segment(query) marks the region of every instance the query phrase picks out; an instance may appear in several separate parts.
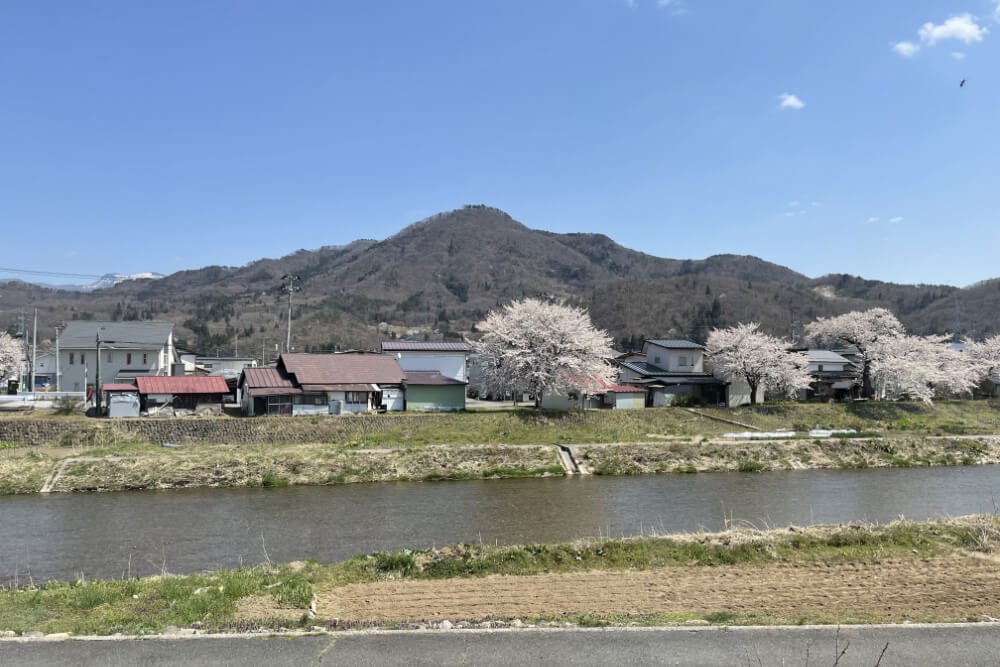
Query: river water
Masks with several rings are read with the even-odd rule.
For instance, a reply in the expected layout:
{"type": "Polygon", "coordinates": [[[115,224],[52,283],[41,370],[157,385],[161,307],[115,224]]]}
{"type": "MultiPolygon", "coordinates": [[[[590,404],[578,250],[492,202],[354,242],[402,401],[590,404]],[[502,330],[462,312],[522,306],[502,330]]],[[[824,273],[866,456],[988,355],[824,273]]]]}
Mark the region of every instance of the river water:
{"type": "Polygon", "coordinates": [[[75,577],[101,578],[169,572],[180,573],[270,561],[281,562],[311,558],[332,562],[370,551],[433,547],[458,542],[518,543],[563,541],[583,537],[723,529],[726,519],[760,527],[846,522],[855,520],[886,521],[903,516],[913,519],[995,512],[1000,501],[1000,465],[845,471],[807,471],[752,473],[672,474],[631,477],[588,477],[249,489],[197,489],[142,492],[0,496],[0,583],[75,577]]]}

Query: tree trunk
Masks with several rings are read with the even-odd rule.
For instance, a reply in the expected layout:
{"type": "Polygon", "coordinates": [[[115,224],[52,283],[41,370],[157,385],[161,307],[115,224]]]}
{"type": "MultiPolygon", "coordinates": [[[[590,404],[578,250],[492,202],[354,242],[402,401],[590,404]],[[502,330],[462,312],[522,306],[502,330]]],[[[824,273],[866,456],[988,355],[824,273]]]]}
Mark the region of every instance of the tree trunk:
{"type": "Polygon", "coordinates": [[[873,393],[871,383],[870,362],[864,358],[862,378],[862,398],[873,398],[873,393]]]}
{"type": "Polygon", "coordinates": [[[757,403],[757,393],[758,383],[748,380],[748,385],[750,389],[750,402],[751,406],[755,406],[757,403]]]}

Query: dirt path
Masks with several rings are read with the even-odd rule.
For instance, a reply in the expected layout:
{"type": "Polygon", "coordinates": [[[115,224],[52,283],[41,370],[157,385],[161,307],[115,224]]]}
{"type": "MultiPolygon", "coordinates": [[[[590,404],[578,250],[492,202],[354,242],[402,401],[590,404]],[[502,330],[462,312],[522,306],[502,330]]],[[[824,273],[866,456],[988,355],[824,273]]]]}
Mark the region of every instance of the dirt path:
{"type": "Polygon", "coordinates": [[[877,563],[816,564],[812,563],[717,567],[679,567],[643,572],[588,572],[568,574],[355,584],[318,594],[318,617],[361,621],[477,619],[592,612],[641,614],[663,612],[711,613],[725,611],[781,615],[849,612],[891,618],[961,618],[1000,615],[1000,565],[995,560],[971,558],[889,560],[877,563]]]}

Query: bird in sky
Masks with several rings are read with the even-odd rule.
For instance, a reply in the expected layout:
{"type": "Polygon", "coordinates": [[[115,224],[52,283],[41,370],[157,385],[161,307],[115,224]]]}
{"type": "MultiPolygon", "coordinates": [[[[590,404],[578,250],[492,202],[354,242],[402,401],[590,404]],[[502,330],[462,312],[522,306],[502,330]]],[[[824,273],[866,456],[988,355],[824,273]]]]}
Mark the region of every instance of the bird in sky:
{"type": "Polygon", "coordinates": [[[959,83],[960,88],[964,87],[966,80],[964,79],[959,83]]]}

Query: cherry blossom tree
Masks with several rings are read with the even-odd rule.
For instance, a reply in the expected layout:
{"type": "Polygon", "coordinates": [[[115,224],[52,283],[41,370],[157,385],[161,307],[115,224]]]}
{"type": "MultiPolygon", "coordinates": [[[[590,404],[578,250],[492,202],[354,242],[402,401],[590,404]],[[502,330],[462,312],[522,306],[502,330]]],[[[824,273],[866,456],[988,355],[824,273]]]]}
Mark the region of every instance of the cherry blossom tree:
{"type": "Polygon", "coordinates": [[[875,308],[867,311],[856,311],[835,317],[819,318],[806,326],[806,338],[817,345],[851,345],[857,348],[863,363],[862,374],[862,395],[866,397],[874,396],[871,379],[872,349],[881,341],[905,334],[905,328],[889,310],[882,308],[875,308]]]}
{"type": "Polygon", "coordinates": [[[474,346],[480,356],[483,384],[490,393],[528,392],[534,395],[538,407],[544,394],[575,389],[586,389],[588,385],[612,381],[615,372],[607,361],[611,355],[611,337],[604,331],[594,327],[586,310],[559,303],[551,303],[528,297],[490,312],[483,327],[486,333],[474,346]]]}
{"type": "Polygon", "coordinates": [[[982,378],[987,378],[1000,382],[1000,334],[979,342],[966,340],[966,353],[971,361],[979,368],[982,378]]]}
{"type": "Polygon", "coordinates": [[[756,404],[758,389],[769,389],[776,393],[792,396],[801,389],[808,388],[812,381],[808,371],[808,360],[803,356],[789,351],[790,343],[784,340],[761,332],[758,323],[746,323],[723,329],[716,329],[709,334],[706,345],[706,353],[711,360],[715,370],[728,377],[740,377],[746,381],[750,389],[751,406],[756,404]]]}
{"type": "Polygon", "coordinates": [[[981,367],[961,352],[948,345],[951,335],[913,336],[899,334],[881,337],[869,347],[873,386],[879,398],[914,398],[930,404],[935,396],[969,394],[982,377],[981,367]]]}
{"type": "Polygon", "coordinates": [[[23,358],[22,349],[21,344],[5,332],[0,332],[0,380],[5,379],[8,372],[7,368],[13,368],[15,374],[23,358]]]}

